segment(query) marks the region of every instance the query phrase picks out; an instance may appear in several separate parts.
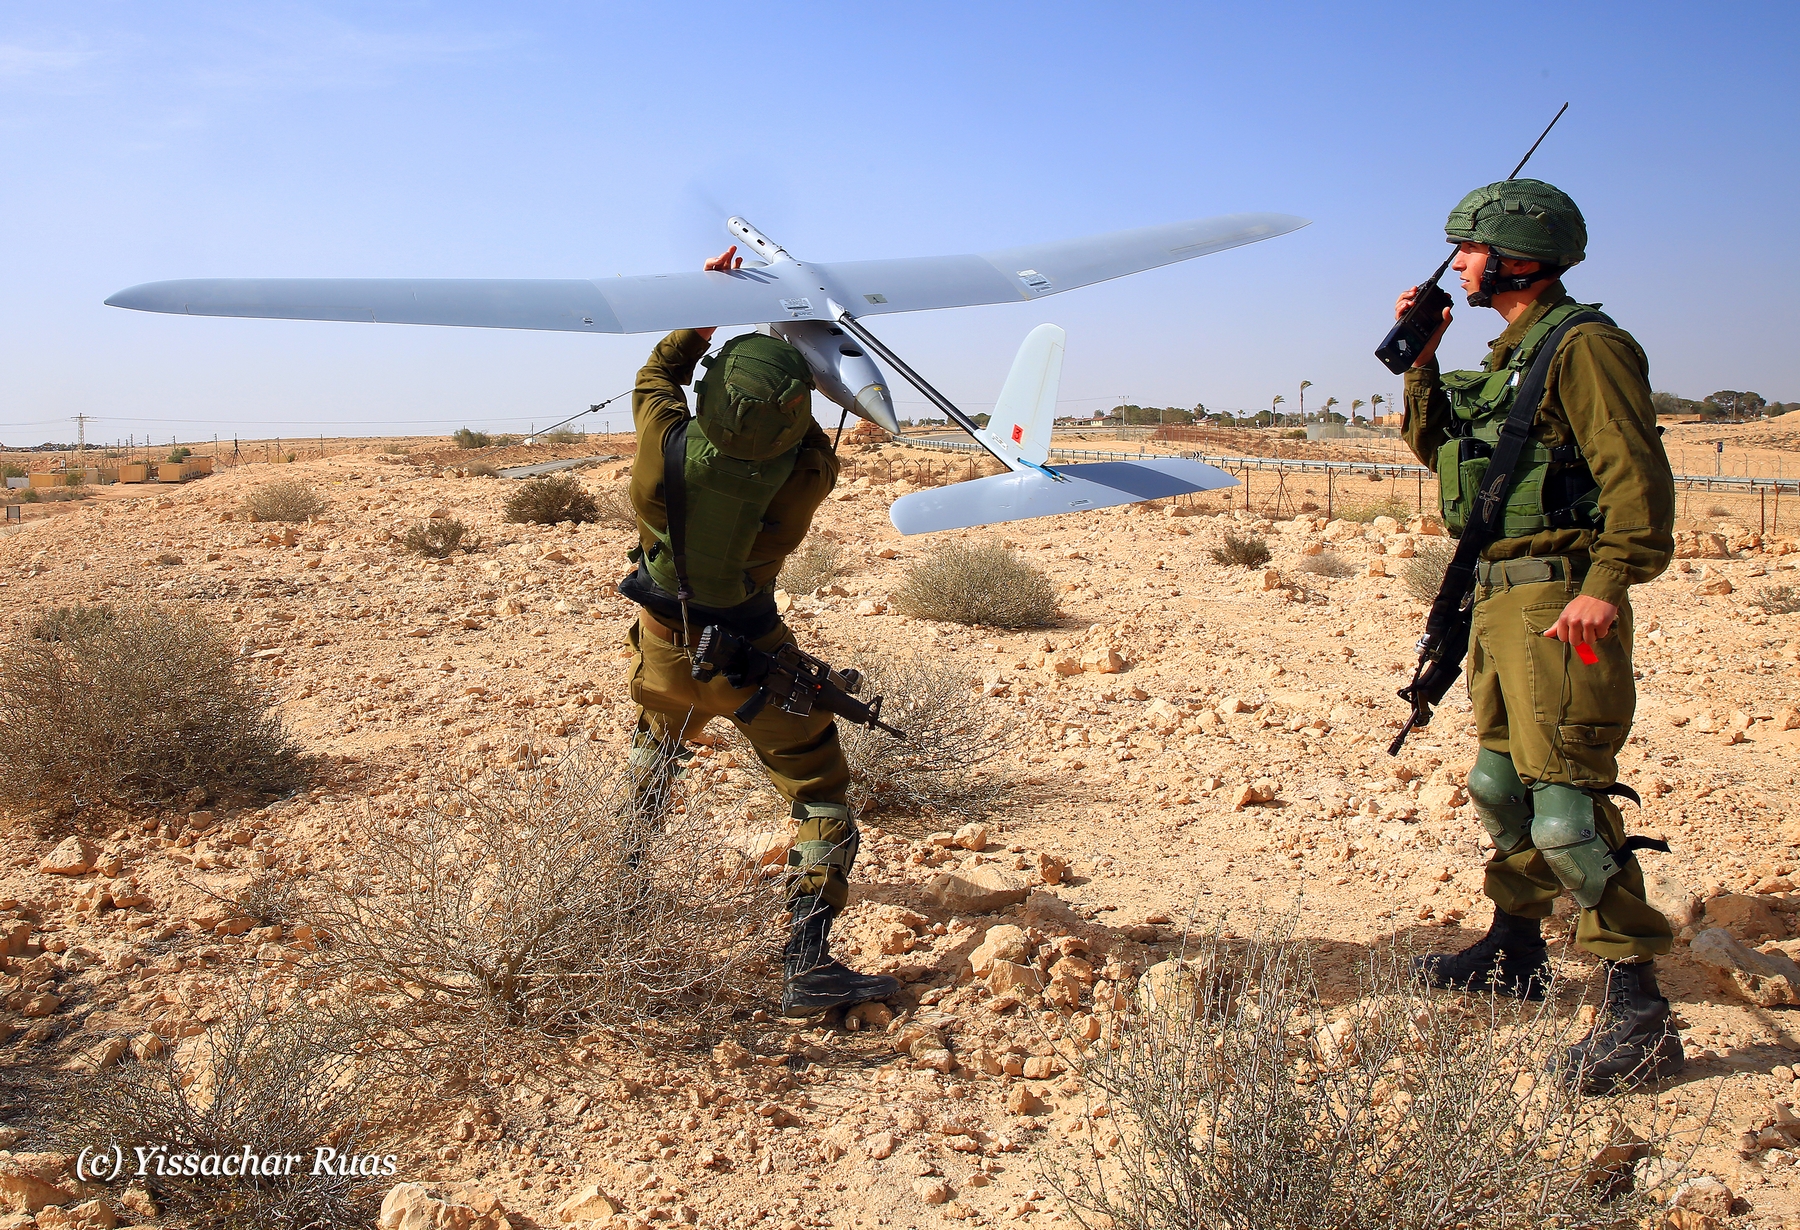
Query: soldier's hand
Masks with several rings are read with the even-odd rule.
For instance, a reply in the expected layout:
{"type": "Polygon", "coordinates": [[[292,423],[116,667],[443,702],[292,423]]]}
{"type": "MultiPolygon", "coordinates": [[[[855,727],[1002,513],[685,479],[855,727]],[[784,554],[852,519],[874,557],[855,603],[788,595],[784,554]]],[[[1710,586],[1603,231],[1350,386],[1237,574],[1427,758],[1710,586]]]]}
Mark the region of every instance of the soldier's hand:
{"type": "MultiPolygon", "coordinates": [[[[1442,322],[1413,364],[1414,367],[1422,367],[1432,359],[1439,344],[1453,319],[1452,310],[1446,306],[1442,314],[1442,322]]],[[[1395,319],[1400,319],[1411,306],[1416,297],[1418,288],[1414,286],[1403,292],[1396,302],[1395,319]]]]}
{"type": "Polygon", "coordinates": [[[708,259],[703,266],[703,271],[734,271],[741,268],[743,261],[741,257],[736,257],[737,247],[733,245],[718,256],[708,259]]]}
{"type": "Polygon", "coordinates": [[[1603,600],[1586,595],[1579,595],[1566,606],[1556,622],[1543,635],[1572,645],[1596,643],[1609,634],[1618,617],[1620,608],[1603,600]]]}

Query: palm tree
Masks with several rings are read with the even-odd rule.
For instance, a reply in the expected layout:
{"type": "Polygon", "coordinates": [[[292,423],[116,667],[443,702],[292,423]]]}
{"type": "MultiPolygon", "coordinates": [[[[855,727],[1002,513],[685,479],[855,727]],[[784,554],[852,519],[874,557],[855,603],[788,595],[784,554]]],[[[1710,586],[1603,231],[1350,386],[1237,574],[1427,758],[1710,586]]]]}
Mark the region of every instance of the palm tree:
{"type": "Polygon", "coordinates": [[[1271,407],[1271,425],[1273,425],[1275,419],[1277,406],[1284,403],[1285,399],[1282,395],[1277,394],[1273,397],[1271,407]]]}
{"type": "Polygon", "coordinates": [[[1386,399],[1380,394],[1372,394],[1369,402],[1371,413],[1371,422],[1379,413],[1379,407],[1384,404],[1386,399]]]}
{"type": "Polygon", "coordinates": [[[1324,405],[1322,412],[1322,416],[1328,417],[1331,412],[1333,406],[1340,403],[1335,397],[1329,397],[1324,405]]]}
{"type": "Polygon", "coordinates": [[[1353,399],[1351,406],[1351,411],[1350,415],[1351,423],[1354,424],[1357,417],[1357,411],[1365,404],[1362,399],[1353,399]]]}
{"type": "Polygon", "coordinates": [[[1312,382],[1308,380],[1301,380],[1299,387],[1299,402],[1300,418],[1303,425],[1306,421],[1306,415],[1304,405],[1304,393],[1307,388],[1311,387],[1312,382]]]}

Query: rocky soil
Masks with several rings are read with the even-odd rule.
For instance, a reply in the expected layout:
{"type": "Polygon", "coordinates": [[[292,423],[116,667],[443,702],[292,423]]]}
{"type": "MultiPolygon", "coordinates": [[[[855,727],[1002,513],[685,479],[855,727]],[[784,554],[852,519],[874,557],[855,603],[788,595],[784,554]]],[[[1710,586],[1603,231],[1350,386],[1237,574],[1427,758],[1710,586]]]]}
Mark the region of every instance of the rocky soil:
{"type": "MultiPolygon", "coordinates": [[[[759,1012],[652,1049],[587,1035],[545,1071],[419,1112],[382,1224],[896,1226],[1063,1221],[1040,1168],[1061,1150],[1107,1146],[1109,1127],[1064,1062],[1192,928],[1291,916],[1333,988],[1351,996],[1356,965],[1374,944],[1463,947],[1485,928],[1484,837],[1461,787],[1474,747],[1465,697],[1388,758],[1427,596],[1406,574],[1438,538],[1428,521],[1263,520],[1208,504],[1146,506],[998,527],[991,532],[1051,574],[1064,610],[1056,627],[1015,633],[906,619],[889,598],[933,542],[897,536],[885,514],[937,453],[859,447],[814,528],[843,547],[844,571],[816,593],[783,598],[802,645],[829,657],[923,654],[956,670],[1013,739],[991,767],[1012,788],[986,816],[870,816],[839,949],[856,966],[895,972],[907,985],[900,1003],[794,1024],[759,1012]],[[1254,570],[1212,560],[1226,530],[1265,535],[1274,557],[1254,570]]],[[[56,605],[153,599],[198,603],[275,693],[298,740],[321,766],[315,787],[291,798],[230,800],[131,819],[62,843],[8,817],[0,889],[0,1043],[8,1068],[63,1079],[202,1030],[239,970],[281,977],[316,944],[304,925],[263,926],[220,904],[261,872],[329,872],[361,809],[408,807],[421,772],[442,763],[507,763],[548,742],[622,748],[633,714],[622,687],[631,607],[612,591],[633,533],[623,525],[528,527],[502,523],[506,480],[462,476],[452,457],[368,453],[234,469],[169,491],[120,490],[0,538],[0,611],[15,628],[56,605]],[[323,518],[293,527],[245,523],[237,503],[256,483],[300,477],[331,501],[323,518]],[[432,515],[461,518],[483,536],[479,549],[425,562],[398,550],[397,533],[432,515]]],[[[1780,1225],[1800,1215],[1800,1077],[1800,825],[1789,813],[1800,756],[1800,544],[1740,519],[1684,521],[1677,566],[1636,592],[1640,713],[1621,768],[1645,804],[1628,822],[1674,847],[1643,862],[1681,937],[1661,971],[1693,1063],[1657,1100],[1691,1125],[1718,1100],[1696,1169],[1717,1177],[1684,1223],[1780,1225]]],[[[54,1137],[15,1099],[0,1140],[0,1227],[108,1226],[154,1219],[140,1192],[74,1180],[72,1141],[54,1137]]],[[[699,769],[745,796],[743,837],[758,854],[786,842],[786,824],[755,770],[723,740],[701,750],[699,769]]],[[[1550,928],[1574,1012],[1594,964],[1567,944],[1567,915],[1550,928]]],[[[581,477],[594,490],[620,488],[630,449],[581,477]]]]}

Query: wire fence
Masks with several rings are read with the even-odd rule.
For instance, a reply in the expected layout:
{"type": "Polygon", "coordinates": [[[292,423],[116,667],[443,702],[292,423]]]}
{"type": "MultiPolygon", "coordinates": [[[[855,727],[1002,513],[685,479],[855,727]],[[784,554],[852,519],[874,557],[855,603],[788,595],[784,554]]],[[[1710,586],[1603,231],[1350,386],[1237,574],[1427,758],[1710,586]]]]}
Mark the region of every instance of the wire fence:
{"type": "MultiPolygon", "coordinates": [[[[1209,464],[1237,476],[1241,486],[1210,493],[1223,507],[1240,507],[1276,518],[1316,512],[1363,519],[1386,514],[1400,519],[1436,511],[1439,505],[1438,477],[1423,465],[1393,461],[1247,456],[1189,451],[1174,452],[1148,449],[1087,449],[1052,446],[1049,459],[1073,461],[1131,460],[1176,456],[1209,464]]],[[[1770,537],[1800,531],[1800,477],[1675,473],[1678,527],[1687,529],[1727,519],[1770,537]]],[[[908,447],[978,455],[986,451],[972,440],[914,437],[901,441],[908,447]]]]}

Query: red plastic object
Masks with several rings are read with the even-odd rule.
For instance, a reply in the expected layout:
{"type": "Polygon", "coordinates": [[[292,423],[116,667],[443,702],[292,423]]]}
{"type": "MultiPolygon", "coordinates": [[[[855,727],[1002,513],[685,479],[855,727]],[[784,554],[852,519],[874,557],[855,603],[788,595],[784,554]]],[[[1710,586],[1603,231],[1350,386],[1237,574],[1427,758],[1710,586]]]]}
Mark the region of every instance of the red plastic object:
{"type": "Polygon", "coordinates": [[[1599,661],[1598,656],[1592,645],[1588,643],[1579,643],[1574,646],[1577,657],[1586,665],[1595,665],[1599,661]]]}

